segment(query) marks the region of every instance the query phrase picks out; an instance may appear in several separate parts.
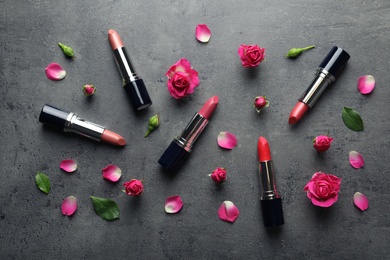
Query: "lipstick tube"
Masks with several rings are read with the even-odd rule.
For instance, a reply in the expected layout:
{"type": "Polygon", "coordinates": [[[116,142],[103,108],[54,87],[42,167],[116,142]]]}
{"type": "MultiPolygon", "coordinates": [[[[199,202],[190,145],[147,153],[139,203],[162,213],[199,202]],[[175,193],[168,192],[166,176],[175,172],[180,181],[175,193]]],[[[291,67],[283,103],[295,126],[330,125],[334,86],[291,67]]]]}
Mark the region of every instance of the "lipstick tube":
{"type": "Polygon", "coordinates": [[[281,198],[277,190],[276,186],[273,163],[271,159],[271,155],[269,146],[268,142],[264,137],[260,136],[258,140],[259,169],[259,179],[261,195],[260,198],[263,218],[264,226],[269,227],[283,225],[284,221],[281,198]]]}
{"type": "Polygon", "coordinates": [[[149,95],[145,85],[142,79],[136,72],[128,54],[126,49],[123,45],[122,41],[118,33],[114,30],[110,29],[108,33],[109,40],[114,54],[114,58],[121,76],[122,78],[123,86],[127,94],[130,99],[133,106],[136,111],[145,109],[150,106],[152,102],[149,95]]]}
{"type": "Polygon", "coordinates": [[[86,121],[80,118],[72,112],[65,111],[57,108],[53,106],[45,104],[42,109],[39,117],[39,121],[44,124],[48,125],[61,130],[65,132],[69,132],[78,134],[97,141],[102,141],[116,145],[121,146],[125,145],[126,143],[125,139],[119,135],[115,133],[108,130],[104,127],[94,123],[86,121]]]}
{"type": "Polygon", "coordinates": [[[165,151],[160,158],[158,162],[163,168],[169,171],[177,171],[189,155],[195,142],[207,125],[211,116],[218,104],[218,97],[213,95],[204,105],[199,112],[195,114],[179,136],[176,137],[165,151]]]}
{"type": "Polygon", "coordinates": [[[350,56],[347,52],[340,48],[336,46],[334,46],[327,55],[318,67],[314,78],[307,89],[299,99],[293,110],[291,112],[289,118],[289,123],[294,124],[300,120],[306,112],[308,110],[313,107],[318,99],[322,94],[336,79],[350,58],[350,56]]]}

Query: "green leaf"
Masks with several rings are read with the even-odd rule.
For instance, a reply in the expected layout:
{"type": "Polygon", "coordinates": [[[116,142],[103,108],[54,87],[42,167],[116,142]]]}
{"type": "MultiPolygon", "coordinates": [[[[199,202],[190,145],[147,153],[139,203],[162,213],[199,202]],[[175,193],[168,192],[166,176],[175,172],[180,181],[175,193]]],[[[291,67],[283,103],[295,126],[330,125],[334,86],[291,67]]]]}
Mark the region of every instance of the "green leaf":
{"type": "Polygon", "coordinates": [[[342,111],[342,118],[345,125],[350,129],[354,131],[363,131],[364,129],[363,125],[363,121],[361,117],[358,112],[357,112],[353,109],[352,108],[344,107],[342,111]]]}
{"type": "Polygon", "coordinates": [[[119,219],[120,213],[118,205],[113,200],[109,199],[90,196],[91,200],[92,199],[95,212],[102,218],[106,220],[110,220],[119,219]]]}
{"type": "Polygon", "coordinates": [[[50,181],[48,176],[43,173],[42,173],[38,171],[35,177],[36,184],[41,191],[47,194],[50,192],[51,186],[50,181]]]}

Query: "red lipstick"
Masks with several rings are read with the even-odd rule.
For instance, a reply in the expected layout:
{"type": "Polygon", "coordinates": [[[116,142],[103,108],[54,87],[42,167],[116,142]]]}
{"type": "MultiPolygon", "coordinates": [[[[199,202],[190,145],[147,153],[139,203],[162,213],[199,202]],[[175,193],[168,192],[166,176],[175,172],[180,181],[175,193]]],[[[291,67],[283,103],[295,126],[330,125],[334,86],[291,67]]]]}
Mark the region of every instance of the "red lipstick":
{"type": "Polygon", "coordinates": [[[39,121],[44,124],[52,126],[65,132],[72,132],[89,138],[97,141],[101,141],[115,145],[119,146],[123,146],[126,144],[126,140],[118,134],[108,130],[104,127],[84,120],[80,118],[76,115],[74,113],[62,110],[50,105],[45,104],[42,109],[39,117],[39,121]]]}
{"type": "Polygon", "coordinates": [[[347,52],[340,48],[336,46],[334,46],[327,55],[318,67],[317,72],[315,77],[305,92],[301,97],[291,112],[289,118],[289,124],[294,124],[298,122],[304,115],[309,109],[313,107],[318,99],[322,94],[327,87],[331,85],[336,79],[350,58],[350,56],[347,52]]]}
{"type": "Polygon", "coordinates": [[[275,180],[273,164],[272,162],[270,149],[268,141],[264,137],[260,136],[258,140],[258,146],[259,168],[259,178],[261,193],[261,203],[264,226],[269,227],[283,225],[284,221],[281,198],[276,188],[276,184],[275,180]]]}
{"type": "Polygon", "coordinates": [[[174,139],[169,146],[165,151],[160,158],[158,162],[162,167],[168,171],[174,172],[178,170],[179,168],[184,162],[189,155],[195,142],[202,132],[208,123],[219,102],[218,96],[213,96],[203,105],[199,112],[194,115],[191,120],[181,134],[174,139]]]}
{"type": "Polygon", "coordinates": [[[134,108],[137,111],[144,109],[150,106],[152,102],[142,79],[136,72],[125,47],[118,33],[115,30],[111,29],[108,32],[108,38],[112,49],[114,53],[114,58],[122,78],[123,86],[126,92],[129,97],[134,108]]]}

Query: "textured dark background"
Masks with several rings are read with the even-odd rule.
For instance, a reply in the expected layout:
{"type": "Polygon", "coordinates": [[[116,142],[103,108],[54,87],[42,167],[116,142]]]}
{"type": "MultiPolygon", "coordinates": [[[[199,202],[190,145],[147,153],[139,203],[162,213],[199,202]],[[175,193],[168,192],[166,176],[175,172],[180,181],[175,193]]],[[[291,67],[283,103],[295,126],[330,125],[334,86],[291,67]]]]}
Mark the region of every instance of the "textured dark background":
{"type": "Polygon", "coordinates": [[[371,1],[357,0],[335,1],[305,0],[287,2],[282,0],[204,1],[95,1],[1,0],[0,5],[0,64],[1,162],[0,185],[0,259],[7,259],[224,259],[388,259],[390,238],[389,229],[390,192],[389,155],[389,82],[390,3],[386,0],[371,1]],[[174,177],[161,172],[157,160],[174,137],[179,134],[192,116],[212,94],[220,96],[220,104],[208,127],[198,141],[188,161],[174,177]],[[333,45],[344,48],[351,56],[348,65],[333,87],[324,94],[315,107],[300,123],[292,127],[287,122],[290,111],[311,80],[317,67],[333,45]],[[74,112],[86,119],[106,126],[124,136],[129,143],[123,149],[45,128],[38,121],[39,112],[46,102],[74,112]],[[268,230],[263,227],[260,211],[256,143],[260,134],[269,140],[277,174],[276,178],[283,201],[286,223],[280,230],[268,230]],[[133,112],[121,86],[121,82],[107,38],[107,30],[116,29],[122,37],[139,75],[144,79],[153,101],[151,108],[139,113],[133,112]],[[201,83],[193,95],[182,100],[175,100],[168,94],[164,72],[181,57],[187,58],[199,73],[201,83]],[[323,209],[312,205],[302,189],[315,171],[331,173],[343,178],[339,200],[331,208],[323,209]],[[244,69],[236,52],[241,43],[259,45],[267,49],[266,61],[255,69],[244,69]],[[89,195],[115,199],[122,213],[119,220],[108,222],[95,215],[89,195]],[[354,132],[346,128],[341,119],[342,106],[352,107],[361,114],[365,125],[364,132],[354,132]],[[232,200],[242,212],[234,224],[218,220],[217,211],[223,200],[232,200]],[[130,198],[121,191],[123,183],[133,178],[143,179],[145,191],[141,198],[130,198]],[[216,138],[220,131],[230,131],[238,136],[238,146],[230,152],[217,147],[216,138]],[[371,95],[363,96],[357,90],[357,77],[371,73],[376,78],[376,87],[371,95]],[[109,183],[101,178],[101,169],[111,163],[118,165],[124,172],[118,184],[109,183]],[[182,211],[174,216],[164,213],[164,201],[170,195],[180,195],[185,203],[182,211]],[[58,82],[47,80],[44,69],[51,62],[59,62],[67,72],[66,78],[58,82]],[[335,139],[330,150],[318,155],[311,145],[314,136],[328,134],[335,139]],[[60,211],[61,200],[70,195],[77,196],[79,206],[74,216],[65,218],[60,211]],[[37,171],[45,172],[51,178],[52,190],[47,196],[36,188],[34,177],[37,171]],[[219,165],[228,169],[228,180],[218,188],[207,175],[219,165]],[[198,23],[206,23],[213,33],[209,43],[201,44],[195,38],[195,28],[198,23]],[[358,211],[352,200],[355,191],[363,192],[370,200],[370,208],[365,212],[358,211]],[[266,95],[272,105],[257,115],[252,107],[252,101],[256,95],[266,95]],[[349,165],[348,154],[352,149],[360,152],[367,163],[357,171],[349,165]],[[285,60],[284,55],[290,48],[312,45],[317,46],[294,60],[285,60]],[[157,112],[161,117],[161,126],[148,138],[144,138],[148,119],[157,112]],[[66,174],[59,169],[59,162],[67,157],[76,160],[79,167],[76,173],[66,174]],[[66,59],[57,45],[59,41],[73,47],[77,58],[73,60],[66,59]],[[81,86],[92,82],[97,88],[96,95],[89,100],[82,95],[81,86]]]}

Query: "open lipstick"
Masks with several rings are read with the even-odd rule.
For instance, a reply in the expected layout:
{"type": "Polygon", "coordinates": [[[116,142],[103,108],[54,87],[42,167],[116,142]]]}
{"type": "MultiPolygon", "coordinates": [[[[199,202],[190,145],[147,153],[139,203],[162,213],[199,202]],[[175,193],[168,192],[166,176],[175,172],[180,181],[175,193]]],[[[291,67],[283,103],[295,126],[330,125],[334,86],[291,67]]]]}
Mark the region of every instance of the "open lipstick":
{"type": "Polygon", "coordinates": [[[114,58],[122,78],[123,86],[126,92],[130,99],[133,106],[136,111],[144,109],[150,106],[152,103],[144,83],[142,79],[138,75],[135,70],[119,35],[115,30],[111,29],[108,32],[108,38],[112,49],[114,53],[114,58]]]}
{"type": "Polygon", "coordinates": [[[89,138],[97,141],[101,141],[115,145],[119,146],[123,146],[127,143],[124,138],[118,134],[108,130],[104,127],[84,120],[80,118],[72,112],[68,112],[46,104],[42,109],[39,117],[39,121],[44,124],[52,126],[65,132],[72,132],[89,138]]]}
{"type": "Polygon", "coordinates": [[[199,112],[194,115],[191,120],[181,134],[174,139],[166,150],[160,158],[158,162],[164,169],[174,172],[178,169],[189,155],[191,151],[192,147],[197,139],[200,135],[208,123],[213,113],[217,106],[219,101],[218,96],[213,96],[207,101],[199,111],[199,112]]]}
{"type": "Polygon", "coordinates": [[[260,136],[258,140],[258,146],[259,168],[259,179],[261,191],[261,204],[264,226],[269,227],[283,225],[284,221],[281,198],[276,188],[275,178],[274,173],[274,169],[271,157],[270,148],[268,142],[264,137],[260,136]]]}
{"type": "Polygon", "coordinates": [[[334,46],[327,55],[321,63],[318,68],[315,77],[307,89],[301,97],[291,112],[289,118],[289,124],[294,124],[299,121],[310,108],[312,108],[318,99],[327,87],[331,85],[336,79],[350,58],[350,56],[347,52],[340,48],[336,46],[334,46]]]}

